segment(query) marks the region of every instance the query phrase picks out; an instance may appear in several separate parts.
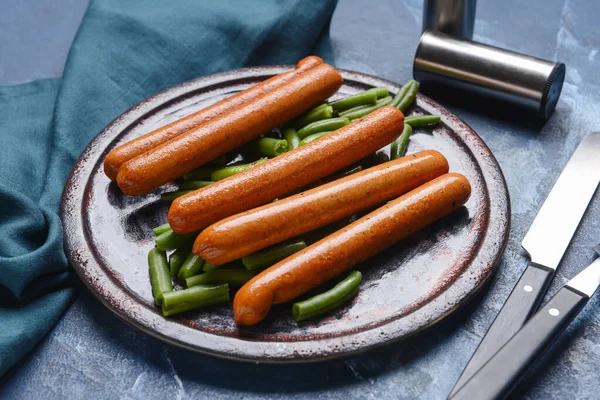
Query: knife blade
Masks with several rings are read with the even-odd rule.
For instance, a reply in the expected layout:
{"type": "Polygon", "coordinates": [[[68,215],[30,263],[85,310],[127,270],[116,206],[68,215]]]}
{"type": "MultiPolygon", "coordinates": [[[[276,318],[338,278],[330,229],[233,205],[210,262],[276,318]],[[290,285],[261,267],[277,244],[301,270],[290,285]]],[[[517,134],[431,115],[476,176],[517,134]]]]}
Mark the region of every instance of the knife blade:
{"type": "MultiPolygon", "coordinates": [[[[555,294],[551,300],[537,313],[479,370],[473,376],[451,399],[455,400],[492,399],[504,399],[526,374],[527,370],[551,345],[558,336],[569,324],[585,305],[600,285],[600,258],[598,258],[577,275],[555,294]]],[[[600,254],[600,244],[594,250],[600,254]]]]}
{"type": "Polygon", "coordinates": [[[531,258],[529,264],[459,378],[450,394],[450,398],[517,332],[537,309],[581,219],[600,181],[600,132],[594,132],[585,136],[563,170],[534,220],[521,244],[531,258]]]}

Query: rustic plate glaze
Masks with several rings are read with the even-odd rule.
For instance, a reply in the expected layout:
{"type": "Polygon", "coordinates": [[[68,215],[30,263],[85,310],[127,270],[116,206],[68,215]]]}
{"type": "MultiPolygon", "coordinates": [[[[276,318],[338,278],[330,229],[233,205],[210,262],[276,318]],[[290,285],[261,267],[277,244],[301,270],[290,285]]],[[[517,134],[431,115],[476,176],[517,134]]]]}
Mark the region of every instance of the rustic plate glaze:
{"type": "MultiPolygon", "coordinates": [[[[416,129],[408,149],[409,153],[427,149],[437,149],[448,158],[451,170],[466,175],[472,185],[472,197],[464,207],[434,225],[360,265],[364,276],[360,292],[351,303],[329,316],[298,324],[292,319],[290,304],[275,307],[265,321],[256,327],[240,328],[234,322],[230,304],[187,313],[175,318],[164,318],[153,303],[145,257],[154,244],[151,228],[165,222],[168,207],[158,201],[160,193],[175,186],[168,186],[141,197],[127,197],[103,174],[102,163],[105,155],[116,146],[286,70],[289,66],[272,66],[231,71],[194,80],[162,92],[127,111],[108,126],[89,144],[74,166],[64,190],[61,211],[65,232],[65,250],[74,269],[95,295],[119,317],[146,332],[170,343],[204,353],[234,359],[261,362],[303,362],[320,360],[357,353],[401,339],[434,324],[466,302],[490,277],[498,263],[508,238],[510,215],[509,197],[502,173],[493,155],[476,133],[454,115],[427,97],[420,95],[410,114],[441,114],[443,123],[433,129],[416,129]]],[[[345,82],[338,95],[347,95],[375,86],[387,86],[392,93],[399,89],[397,84],[376,77],[349,71],[341,71],[345,82]]]]}

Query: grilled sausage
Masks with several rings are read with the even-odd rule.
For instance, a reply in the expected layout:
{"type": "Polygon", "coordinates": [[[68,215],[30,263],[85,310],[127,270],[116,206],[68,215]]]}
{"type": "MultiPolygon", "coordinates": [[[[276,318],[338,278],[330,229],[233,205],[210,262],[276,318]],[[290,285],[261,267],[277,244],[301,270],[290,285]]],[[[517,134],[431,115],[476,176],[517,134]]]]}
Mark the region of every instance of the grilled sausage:
{"type": "Polygon", "coordinates": [[[104,161],[104,172],[112,181],[116,180],[118,171],[122,164],[183,133],[232,110],[242,105],[249,103],[264,94],[294,79],[309,69],[324,63],[320,57],[310,56],[299,61],[295,69],[275,76],[236,94],[222,100],[212,105],[157,129],[116,148],[107,155],[104,161]]]}
{"type": "Polygon", "coordinates": [[[448,214],[465,203],[470,195],[471,189],[468,180],[460,174],[450,173],[441,176],[413,190],[331,235],[278,263],[259,274],[243,286],[237,293],[234,299],[234,318],[239,325],[253,325],[263,320],[272,305],[287,302],[344,272],[360,262],[370,257],[448,214]]]}
{"type": "Polygon", "coordinates": [[[439,176],[448,172],[449,166],[444,156],[437,151],[429,150],[414,154],[391,161],[276,202],[272,203],[229,217],[210,226],[201,233],[195,241],[194,252],[208,262],[218,265],[240,258],[261,249],[321,227],[355,213],[369,208],[395,198],[439,176]]]}
{"type": "Polygon", "coordinates": [[[394,140],[402,132],[404,116],[399,110],[393,107],[383,107],[375,112],[328,135],[240,173],[178,198],[173,202],[168,215],[168,221],[173,230],[178,233],[188,233],[202,229],[221,219],[266,203],[279,196],[286,194],[328,175],[367,156],[394,140]]]}
{"type": "Polygon", "coordinates": [[[194,129],[190,130],[135,158],[128,161],[121,166],[117,175],[117,183],[124,193],[130,195],[142,195],[220,156],[250,140],[293,118],[328,98],[338,90],[343,81],[341,75],[330,65],[322,64],[308,70],[303,74],[286,84],[276,88],[251,102],[237,108],[194,129]]]}

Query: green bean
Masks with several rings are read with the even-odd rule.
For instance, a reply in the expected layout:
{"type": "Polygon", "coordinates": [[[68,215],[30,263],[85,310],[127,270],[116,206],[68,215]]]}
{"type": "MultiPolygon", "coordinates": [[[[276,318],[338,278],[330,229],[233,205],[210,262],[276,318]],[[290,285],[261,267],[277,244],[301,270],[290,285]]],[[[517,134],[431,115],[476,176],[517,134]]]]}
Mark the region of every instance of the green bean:
{"type": "Polygon", "coordinates": [[[409,88],[405,94],[396,105],[396,106],[399,110],[404,111],[413,103],[416,97],[418,90],[419,85],[417,81],[412,81],[412,83],[409,88]]]}
{"type": "Polygon", "coordinates": [[[186,242],[178,248],[170,255],[169,260],[170,273],[172,277],[177,277],[182,266],[185,261],[190,254],[191,253],[194,241],[193,238],[186,242]]]}
{"type": "Polygon", "coordinates": [[[202,270],[204,272],[210,272],[215,270],[219,268],[220,266],[221,265],[210,264],[212,263],[205,262],[203,267],[202,270]]]}
{"type": "Polygon", "coordinates": [[[285,130],[284,129],[283,136],[286,140],[288,144],[288,150],[292,150],[297,148],[298,147],[299,147],[300,142],[300,138],[296,130],[292,128],[289,128],[285,130]]]}
{"type": "Polygon", "coordinates": [[[398,108],[399,104],[406,98],[406,101],[410,100],[410,101],[405,108],[413,101],[415,96],[418,89],[418,83],[414,80],[409,80],[400,88],[398,92],[394,97],[391,105],[398,108]]]}
{"type": "Polygon", "coordinates": [[[163,301],[162,310],[165,317],[180,313],[186,311],[214,304],[229,301],[229,288],[226,283],[221,285],[199,285],[186,289],[169,292],[163,295],[163,301]]]}
{"type": "Polygon", "coordinates": [[[331,131],[325,131],[323,132],[322,132],[310,135],[301,140],[299,146],[302,146],[306,144],[316,140],[327,135],[331,133],[331,131]]]}
{"type": "Polygon", "coordinates": [[[158,248],[164,251],[177,249],[190,239],[198,235],[198,232],[195,232],[187,234],[179,234],[175,233],[172,229],[165,232],[154,238],[155,243],[158,248]]]}
{"type": "Polygon", "coordinates": [[[191,190],[177,190],[179,191],[172,192],[168,192],[162,193],[160,197],[162,201],[168,202],[172,202],[173,201],[177,198],[189,193],[193,191],[191,190]]]}
{"type": "Polygon", "coordinates": [[[359,271],[352,271],[346,278],[329,290],[306,300],[294,303],[292,309],[293,318],[298,322],[304,320],[317,316],[330,311],[340,306],[351,299],[358,291],[362,275],[359,271]]]}
{"type": "Polygon", "coordinates": [[[268,267],[305,248],[306,244],[302,239],[294,238],[258,251],[242,258],[242,262],[246,269],[250,271],[252,270],[263,269],[268,267]]]}
{"type": "Polygon", "coordinates": [[[372,106],[367,106],[359,107],[352,109],[346,111],[340,114],[340,116],[353,120],[361,118],[380,108],[390,104],[393,99],[389,96],[386,97],[379,100],[372,106]]]}
{"type": "Polygon", "coordinates": [[[214,183],[214,181],[194,180],[196,181],[187,180],[189,181],[184,181],[180,188],[181,189],[192,190],[196,190],[207,186],[213,183],[214,183]]]}
{"type": "Polygon", "coordinates": [[[326,120],[321,121],[317,121],[305,126],[298,131],[298,136],[302,139],[314,134],[326,131],[332,131],[340,128],[350,123],[349,118],[331,118],[326,120]]]}
{"type": "Polygon", "coordinates": [[[287,125],[295,129],[299,129],[313,122],[318,121],[325,119],[331,118],[333,114],[333,108],[325,103],[309,111],[297,118],[293,120],[287,125]]]}
{"type": "Polygon", "coordinates": [[[338,112],[342,111],[359,106],[376,104],[377,98],[377,92],[368,90],[348,97],[343,98],[329,103],[333,110],[338,112]]]}
{"type": "Polygon", "coordinates": [[[376,87],[374,88],[368,90],[368,91],[377,93],[376,94],[378,99],[384,98],[388,96],[389,94],[389,92],[387,88],[385,87],[376,87]]]}
{"type": "Polygon", "coordinates": [[[268,137],[264,137],[248,143],[245,147],[253,151],[269,157],[275,157],[284,153],[288,151],[288,142],[285,140],[277,139],[268,137]]]}
{"type": "Polygon", "coordinates": [[[184,181],[207,181],[211,179],[211,175],[215,168],[207,167],[201,167],[197,169],[183,175],[184,181]]]}
{"type": "Polygon", "coordinates": [[[186,286],[191,287],[202,284],[225,283],[234,286],[241,286],[251,279],[256,275],[256,272],[250,271],[243,269],[222,269],[220,270],[215,270],[191,277],[186,279],[186,286]]]}
{"type": "Polygon", "coordinates": [[[154,234],[158,236],[159,235],[169,230],[170,230],[170,226],[168,223],[164,223],[166,224],[163,224],[154,228],[153,229],[154,234]]]}
{"type": "Polygon", "coordinates": [[[177,276],[179,281],[182,282],[188,278],[192,276],[196,275],[200,273],[205,262],[197,255],[191,252],[185,260],[179,271],[177,276]]]}
{"type": "Polygon", "coordinates": [[[439,123],[441,121],[441,117],[438,115],[424,115],[420,116],[412,116],[405,118],[404,122],[412,127],[412,128],[417,127],[431,125],[439,123]]]}
{"type": "Polygon", "coordinates": [[[168,267],[166,253],[157,248],[153,248],[148,254],[148,261],[150,278],[153,295],[156,304],[160,306],[163,301],[163,294],[172,291],[173,287],[168,267]]]}
{"type": "Polygon", "coordinates": [[[408,124],[404,124],[404,128],[402,134],[392,143],[391,148],[391,160],[396,159],[404,156],[409,140],[410,136],[412,133],[412,127],[408,124]]]}
{"type": "Polygon", "coordinates": [[[218,181],[234,175],[245,171],[251,168],[256,165],[261,164],[269,159],[265,157],[251,163],[245,164],[241,164],[230,166],[225,167],[221,169],[215,170],[211,175],[211,181],[218,181]]]}

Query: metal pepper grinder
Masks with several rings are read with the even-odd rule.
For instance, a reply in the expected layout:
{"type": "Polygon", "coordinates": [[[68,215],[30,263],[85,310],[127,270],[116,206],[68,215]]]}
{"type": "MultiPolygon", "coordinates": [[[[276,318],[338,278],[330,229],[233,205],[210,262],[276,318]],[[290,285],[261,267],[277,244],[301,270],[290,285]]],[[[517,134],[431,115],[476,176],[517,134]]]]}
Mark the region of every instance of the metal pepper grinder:
{"type": "Polygon", "coordinates": [[[513,103],[521,107],[535,112],[540,118],[547,119],[552,115],[560,95],[565,76],[565,65],[559,62],[551,61],[472,41],[475,14],[476,0],[425,0],[423,16],[423,32],[416,51],[413,66],[413,78],[422,83],[431,82],[457,88],[466,92],[475,92],[493,98],[513,103]]]}
{"type": "Polygon", "coordinates": [[[422,32],[429,30],[440,31],[454,36],[468,39],[472,39],[474,27],[476,8],[476,0],[425,0],[423,11],[423,27],[422,32]]]}

